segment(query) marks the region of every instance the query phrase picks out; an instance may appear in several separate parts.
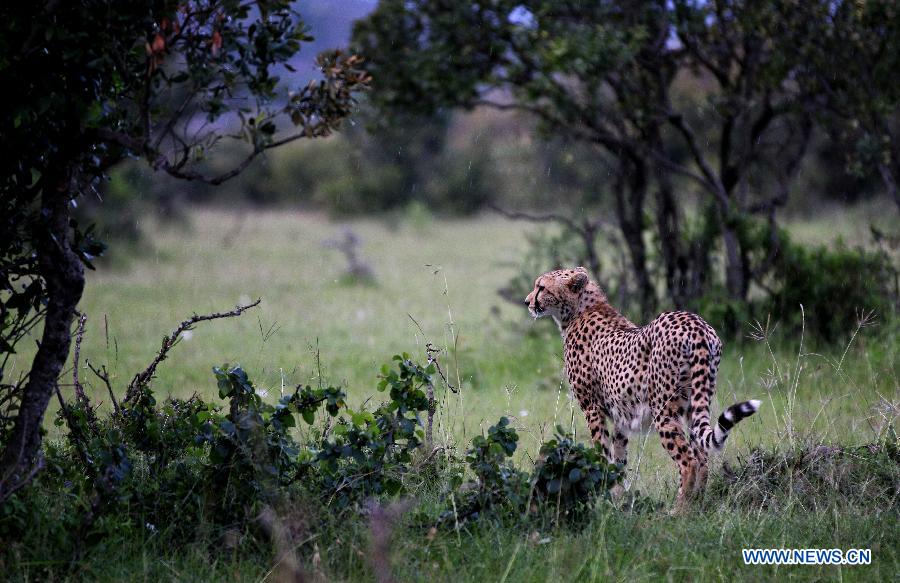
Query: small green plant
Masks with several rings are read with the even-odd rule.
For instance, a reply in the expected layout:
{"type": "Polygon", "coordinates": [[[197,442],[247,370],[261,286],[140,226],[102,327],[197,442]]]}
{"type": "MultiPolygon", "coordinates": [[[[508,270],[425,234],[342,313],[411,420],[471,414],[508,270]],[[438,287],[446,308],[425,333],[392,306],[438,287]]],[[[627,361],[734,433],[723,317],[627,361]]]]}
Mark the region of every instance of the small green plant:
{"type": "Polygon", "coordinates": [[[486,436],[477,436],[473,438],[471,446],[466,453],[466,461],[475,475],[476,481],[463,494],[462,510],[459,514],[467,519],[477,517],[487,511],[497,513],[509,510],[520,512],[525,508],[529,494],[528,475],[514,467],[510,459],[517,449],[519,436],[506,417],[501,417],[497,424],[490,427],[486,436]]]}
{"type": "Polygon", "coordinates": [[[589,447],[575,441],[573,437],[557,425],[556,435],[541,446],[539,459],[535,466],[531,482],[536,500],[555,504],[561,513],[576,515],[598,497],[609,497],[609,490],[622,479],[622,469],[607,462],[599,444],[589,447]]]}
{"type": "Polygon", "coordinates": [[[393,356],[397,366],[395,370],[386,364],[382,367],[378,390],[389,394],[390,400],[371,412],[363,410],[349,413],[349,418],[342,418],[332,430],[330,439],[323,439],[313,457],[302,464],[304,475],[316,481],[319,492],[327,498],[327,502],[339,508],[345,508],[370,496],[384,494],[395,495],[404,492],[403,476],[409,470],[413,452],[423,445],[426,435],[421,413],[433,413],[433,404],[424,390],[432,385],[431,375],[437,372],[433,364],[423,367],[412,361],[409,354],[393,356]]]}
{"type": "Polygon", "coordinates": [[[589,447],[575,441],[573,437],[558,427],[555,437],[541,445],[540,456],[531,474],[517,469],[510,459],[516,450],[519,437],[507,418],[503,416],[496,425],[490,427],[486,436],[476,436],[466,454],[466,460],[476,479],[459,489],[460,501],[459,508],[447,509],[440,518],[443,523],[466,521],[486,516],[497,518],[540,516],[555,522],[580,516],[599,497],[609,497],[609,491],[622,477],[621,468],[608,464],[599,446],[589,447]]]}

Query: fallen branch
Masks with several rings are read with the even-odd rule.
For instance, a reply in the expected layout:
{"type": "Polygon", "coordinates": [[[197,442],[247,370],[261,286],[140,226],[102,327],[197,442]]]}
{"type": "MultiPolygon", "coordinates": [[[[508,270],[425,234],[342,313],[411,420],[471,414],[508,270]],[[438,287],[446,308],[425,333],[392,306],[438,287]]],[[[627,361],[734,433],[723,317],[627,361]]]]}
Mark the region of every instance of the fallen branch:
{"type": "Polygon", "coordinates": [[[375,282],[375,276],[373,268],[357,254],[357,250],[361,245],[360,239],[349,227],[344,229],[341,239],[330,239],[322,242],[324,247],[339,250],[344,256],[348,265],[346,274],[353,280],[360,282],[375,282]]]}
{"type": "Polygon", "coordinates": [[[260,304],[261,298],[248,305],[239,306],[228,312],[217,312],[205,315],[194,314],[191,318],[183,321],[170,335],[163,338],[161,347],[156,356],[145,370],[135,375],[128,387],[122,403],[127,403],[137,395],[144,386],[154,377],[157,366],[166,358],[169,351],[179,340],[183,332],[191,330],[199,322],[223,318],[227,318],[240,316],[243,312],[260,304]]]}

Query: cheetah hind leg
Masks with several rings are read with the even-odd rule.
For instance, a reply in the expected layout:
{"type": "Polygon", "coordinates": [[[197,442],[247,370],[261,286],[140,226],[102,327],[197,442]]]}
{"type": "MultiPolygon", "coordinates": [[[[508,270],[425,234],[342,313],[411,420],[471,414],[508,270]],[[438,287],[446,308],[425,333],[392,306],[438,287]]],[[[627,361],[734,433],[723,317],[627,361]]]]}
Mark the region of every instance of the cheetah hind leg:
{"type": "Polygon", "coordinates": [[[705,490],[708,479],[708,454],[699,443],[692,439],[690,445],[696,464],[696,468],[695,477],[693,485],[692,495],[697,498],[702,497],[705,490]]]}
{"type": "Polygon", "coordinates": [[[681,511],[687,508],[696,489],[697,479],[700,472],[699,463],[695,458],[691,447],[685,438],[684,428],[676,417],[664,414],[657,422],[656,426],[663,446],[678,467],[680,476],[679,486],[676,505],[676,510],[681,511]]]}

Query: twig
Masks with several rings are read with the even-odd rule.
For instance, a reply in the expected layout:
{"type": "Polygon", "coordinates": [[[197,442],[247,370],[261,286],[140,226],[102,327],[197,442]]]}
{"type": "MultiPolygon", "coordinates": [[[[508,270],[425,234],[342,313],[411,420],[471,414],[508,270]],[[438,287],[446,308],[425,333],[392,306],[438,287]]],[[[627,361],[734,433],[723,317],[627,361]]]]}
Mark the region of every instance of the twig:
{"type": "Polygon", "coordinates": [[[412,500],[407,499],[389,505],[385,507],[373,502],[369,515],[369,526],[371,533],[371,539],[368,560],[374,572],[375,578],[378,583],[389,583],[395,581],[391,567],[391,539],[396,524],[407,510],[412,506],[412,500]]]}
{"type": "Polygon", "coordinates": [[[122,402],[128,402],[135,397],[146,384],[153,378],[158,364],[166,358],[169,350],[177,343],[182,333],[192,329],[195,324],[203,321],[240,316],[243,312],[260,304],[261,298],[250,304],[239,306],[228,312],[217,312],[205,315],[194,314],[191,318],[183,321],[170,335],[163,338],[161,347],[156,356],[145,370],[135,375],[128,387],[125,398],[122,402]]]}
{"type": "Polygon", "coordinates": [[[409,312],[407,315],[420,331],[426,341],[426,355],[429,363],[434,363],[438,372],[448,389],[450,389],[454,394],[459,392],[458,388],[452,385],[447,378],[441,367],[436,355],[440,353],[441,349],[435,347],[432,343],[427,340],[427,336],[419,323],[409,312]]]}
{"type": "Polygon", "coordinates": [[[429,341],[426,345],[426,352],[428,359],[428,363],[434,363],[439,375],[446,385],[454,394],[459,392],[458,388],[452,385],[447,378],[442,368],[436,355],[440,353],[441,349],[436,348],[429,341]]]}
{"type": "Polygon", "coordinates": [[[6,495],[10,495],[30,483],[36,475],[46,467],[46,461],[42,449],[39,449],[35,461],[25,477],[20,479],[15,475],[0,477],[0,486],[4,486],[4,491],[6,495]],[[11,485],[6,485],[6,479],[13,478],[11,485]]]}
{"type": "MultiPolygon", "coordinates": [[[[272,540],[277,552],[277,559],[275,563],[262,579],[263,582],[268,576],[277,571],[276,578],[280,581],[291,581],[300,583],[309,579],[308,575],[302,567],[295,551],[300,546],[295,544],[289,528],[287,528],[276,512],[269,506],[265,506],[258,519],[272,540]]],[[[308,538],[300,544],[307,542],[312,538],[308,538]]]]}
{"type": "Polygon", "coordinates": [[[98,471],[95,465],[91,463],[86,450],[87,437],[83,433],[72,414],[63,397],[58,385],[56,385],[56,392],[62,413],[69,429],[69,439],[73,443],[86,472],[92,475],[95,481],[95,486],[100,485],[105,491],[109,491],[112,487],[108,479],[98,471]]]}
{"type": "Polygon", "coordinates": [[[87,398],[85,394],[84,389],[79,379],[79,363],[81,346],[84,334],[85,324],[87,319],[87,315],[82,313],[80,316],[75,338],[73,361],[73,383],[76,397],[80,404],[87,405],[87,398]]]}
{"type": "MultiPolygon", "coordinates": [[[[89,400],[84,391],[84,388],[79,379],[79,365],[81,344],[84,336],[85,326],[87,318],[87,314],[80,314],[79,321],[75,336],[75,341],[73,359],[73,385],[76,396],[76,401],[80,407],[84,410],[88,426],[92,432],[96,433],[98,429],[97,424],[97,420],[89,400]]],[[[59,397],[62,405],[62,397],[60,392],[59,397]]],[[[59,388],[57,385],[57,391],[59,394],[59,388]]]]}
{"type": "Polygon", "coordinates": [[[110,382],[109,375],[105,365],[102,365],[99,370],[91,365],[89,361],[85,361],[87,366],[97,377],[103,381],[106,386],[114,408],[114,410],[117,415],[120,413],[120,409],[110,382]]]}

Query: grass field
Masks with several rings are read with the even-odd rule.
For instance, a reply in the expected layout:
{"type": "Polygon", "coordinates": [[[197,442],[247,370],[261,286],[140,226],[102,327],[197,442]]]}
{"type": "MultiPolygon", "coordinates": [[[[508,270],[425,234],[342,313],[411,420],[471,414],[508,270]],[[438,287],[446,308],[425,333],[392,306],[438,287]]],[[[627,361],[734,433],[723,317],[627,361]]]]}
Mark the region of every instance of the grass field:
{"type": "MultiPolygon", "coordinates": [[[[459,394],[442,391],[438,420],[439,440],[463,449],[470,439],[504,415],[511,416],[522,437],[517,457],[526,464],[558,423],[584,437],[583,418],[562,384],[561,344],[549,321],[531,322],[524,308],[504,302],[495,292],[513,274],[528,227],[495,218],[402,221],[392,226],[376,221],[353,221],[352,228],[362,239],[361,255],[375,268],[375,285],[350,285],[342,278],[345,260],[321,242],[341,235],[341,227],[319,216],[295,212],[235,212],[204,210],[191,212],[187,223],[154,231],[145,251],[90,274],[82,308],[89,318],[81,359],[109,366],[120,388],[151,360],[162,336],[188,315],[228,309],[259,297],[263,304],[240,318],[203,323],[179,344],[160,368],[153,385],[158,395],[216,394],[211,366],[239,362],[273,401],[284,386],[323,381],[345,386],[354,405],[381,396],[374,391],[379,366],[403,350],[423,360],[426,341],[444,349],[441,358],[459,394]]],[[[760,579],[770,577],[889,579],[897,577],[899,533],[896,510],[823,507],[821,515],[809,515],[800,507],[735,515],[730,507],[710,505],[707,515],[657,518],[604,511],[583,531],[553,534],[545,544],[494,528],[469,537],[421,541],[413,534],[403,534],[394,554],[399,579],[496,580],[717,579],[738,575],[760,579]],[[874,547],[875,565],[864,568],[807,567],[752,569],[739,564],[740,547],[874,547]]],[[[896,332],[864,328],[847,321],[848,343],[813,350],[798,338],[781,338],[776,329],[771,342],[747,340],[726,345],[714,410],[746,398],[762,398],[761,412],[732,433],[726,453],[712,468],[746,459],[754,446],[787,451],[796,445],[822,442],[856,446],[873,441],[898,414],[900,387],[896,332]]],[[[676,471],[653,434],[631,440],[630,486],[670,506],[675,485],[676,471]]],[[[255,580],[266,572],[257,562],[210,563],[189,554],[171,555],[169,567],[139,561],[142,551],[138,546],[126,552],[143,576],[183,579],[229,578],[255,580]]],[[[322,542],[320,548],[333,554],[318,568],[327,579],[365,576],[365,562],[340,542],[322,542]],[[334,558],[343,552],[347,564],[334,558]]],[[[827,232],[852,242],[866,235],[851,222],[827,232]]],[[[826,231],[821,224],[798,222],[795,226],[802,239],[812,240],[826,231]]],[[[134,578],[134,571],[94,573],[99,578],[134,578]]],[[[105,392],[93,382],[94,398],[103,401],[105,392]]]]}
{"type": "MultiPolygon", "coordinates": [[[[317,383],[320,372],[328,383],[344,385],[356,403],[372,397],[378,368],[394,354],[406,351],[422,359],[426,341],[445,349],[444,364],[462,390],[452,404],[453,418],[445,420],[447,436],[464,441],[501,415],[513,415],[536,444],[543,427],[570,423],[574,413],[562,381],[561,343],[550,320],[532,321],[525,310],[501,299],[495,291],[510,278],[523,252],[525,230],[533,227],[496,218],[405,223],[389,228],[384,222],[362,221],[350,225],[362,240],[361,255],[371,263],[377,278],[374,285],[349,285],[342,277],[347,264],[340,253],[321,244],[342,234],[342,227],[317,216],[296,212],[234,213],[208,210],[192,213],[188,224],[161,229],[150,241],[151,251],[90,275],[82,306],[89,319],[82,358],[109,366],[121,386],[152,359],[161,338],[189,315],[229,309],[260,297],[263,304],[240,318],[203,323],[161,365],[154,385],[160,394],[213,396],[216,386],[209,368],[224,362],[243,364],[259,386],[273,395],[297,383],[317,383]]],[[[897,398],[898,374],[895,346],[868,342],[868,328],[861,331],[845,355],[843,345],[812,353],[796,339],[783,339],[775,330],[776,353],[761,343],[749,341],[726,346],[718,390],[720,405],[748,397],[761,397],[769,403],[752,423],[735,434],[734,449],[773,438],[772,429],[784,425],[785,408],[790,401],[796,429],[812,428],[830,438],[864,439],[880,399],[897,398]]],[[[855,322],[845,323],[848,334],[854,331],[855,322]]]]}

